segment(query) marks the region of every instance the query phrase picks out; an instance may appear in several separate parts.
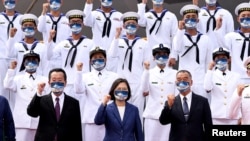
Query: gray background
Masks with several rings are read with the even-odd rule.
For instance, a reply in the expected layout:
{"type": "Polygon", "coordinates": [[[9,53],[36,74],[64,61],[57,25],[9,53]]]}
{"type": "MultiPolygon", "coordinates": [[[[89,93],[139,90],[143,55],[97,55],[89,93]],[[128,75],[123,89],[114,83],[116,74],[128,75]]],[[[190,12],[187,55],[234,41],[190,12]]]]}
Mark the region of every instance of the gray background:
{"type": "MultiPolygon", "coordinates": [[[[41,14],[42,8],[42,4],[48,0],[18,0],[16,8],[17,11],[21,13],[28,13],[26,12],[32,13],[38,16],[41,14]]],[[[123,13],[123,12],[132,11],[137,11],[137,3],[141,1],[142,0],[113,0],[113,7],[117,10],[123,13]]],[[[180,19],[179,10],[183,5],[192,3],[192,1],[190,0],[165,0],[164,6],[170,11],[171,11],[176,14],[177,18],[180,19]]],[[[87,0],[64,0],[63,7],[62,5],[61,11],[64,13],[72,9],[78,9],[82,10],[86,1],[87,0]]],[[[218,1],[222,7],[229,10],[232,14],[234,19],[236,19],[234,12],[235,7],[240,3],[245,2],[249,2],[246,0],[218,0],[218,1]]],[[[83,32],[83,34],[90,38],[92,37],[91,29],[88,27],[84,27],[83,32]]],[[[100,0],[94,0],[94,9],[99,7],[100,5],[100,0]]],[[[145,36],[145,32],[141,27],[138,34],[141,36],[145,36]]],[[[206,0],[200,0],[199,5],[200,6],[204,6],[204,1],[206,0]]],[[[148,7],[151,8],[152,4],[151,0],[148,0],[148,7]]],[[[0,8],[0,12],[1,11],[5,10],[3,4],[1,4],[0,8]]],[[[39,40],[41,37],[40,33],[37,33],[36,36],[39,40]]],[[[235,22],[235,28],[237,28],[239,24],[235,22]]]]}

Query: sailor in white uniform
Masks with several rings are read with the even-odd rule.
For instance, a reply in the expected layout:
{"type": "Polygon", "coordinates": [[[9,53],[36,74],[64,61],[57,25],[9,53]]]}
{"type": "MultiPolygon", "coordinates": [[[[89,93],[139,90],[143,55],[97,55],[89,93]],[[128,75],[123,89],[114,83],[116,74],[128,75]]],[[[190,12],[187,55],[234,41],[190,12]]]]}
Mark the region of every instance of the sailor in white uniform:
{"type": "Polygon", "coordinates": [[[179,59],[179,64],[178,69],[180,70],[184,69],[185,70],[189,70],[193,76],[193,81],[192,90],[196,93],[206,97],[208,96],[207,93],[203,87],[204,77],[207,70],[208,65],[211,61],[212,60],[212,56],[211,49],[213,48],[209,37],[199,32],[198,32],[196,27],[199,20],[198,15],[200,9],[197,5],[190,4],[183,6],[180,11],[180,13],[183,17],[183,18],[179,23],[179,28],[175,37],[174,38],[173,43],[174,51],[176,51],[178,55],[179,59]]]}

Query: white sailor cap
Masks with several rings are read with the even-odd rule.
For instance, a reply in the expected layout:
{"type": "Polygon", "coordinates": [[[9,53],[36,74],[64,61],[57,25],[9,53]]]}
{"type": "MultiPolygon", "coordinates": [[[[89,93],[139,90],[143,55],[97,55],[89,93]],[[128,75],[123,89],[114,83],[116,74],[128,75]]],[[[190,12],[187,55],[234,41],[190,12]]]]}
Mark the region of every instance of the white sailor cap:
{"type": "Polygon", "coordinates": [[[91,48],[90,53],[90,60],[94,54],[101,53],[103,54],[106,59],[106,52],[104,48],[103,50],[103,48],[99,46],[94,46],[96,47],[91,48]]]}
{"type": "Polygon", "coordinates": [[[28,14],[24,14],[23,17],[22,15],[19,22],[21,25],[26,22],[34,22],[37,26],[38,22],[38,19],[36,15],[30,13],[26,13],[28,14]]]}
{"type": "Polygon", "coordinates": [[[157,55],[155,54],[161,52],[165,52],[169,54],[170,54],[170,48],[165,44],[158,44],[154,46],[153,45],[152,52],[153,56],[157,55]]]}
{"type": "Polygon", "coordinates": [[[248,69],[250,69],[250,56],[246,58],[244,62],[244,67],[248,69]]]}
{"type": "Polygon", "coordinates": [[[200,8],[196,5],[192,4],[188,4],[188,5],[183,6],[180,11],[180,15],[183,16],[188,13],[194,13],[198,14],[200,12],[200,8]]]}
{"type": "Polygon", "coordinates": [[[246,11],[250,11],[250,3],[246,2],[242,3],[240,3],[235,9],[235,15],[238,16],[241,12],[246,11]]]}
{"type": "Polygon", "coordinates": [[[78,18],[82,19],[86,16],[85,15],[82,10],[75,9],[68,11],[66,14],[66,16],[69,20],[73,18],[78,18]]]}
{"type": "Polygon", "coordinates": [[[225,55],[229,58],[230,57],[230,53],[228,49],[221,47],[214,49],[212,54],[213,56],[213,61],[217,55],[225,55]]]}
{"type": "Polygon", "coordinates": [[[121,21],[125,22],[129,20],[133,20],[138,21],[140,18],[139,14],[135,13],[137,12],[130,11],[125,13],[124,13],[121,18],[121,21]]]}

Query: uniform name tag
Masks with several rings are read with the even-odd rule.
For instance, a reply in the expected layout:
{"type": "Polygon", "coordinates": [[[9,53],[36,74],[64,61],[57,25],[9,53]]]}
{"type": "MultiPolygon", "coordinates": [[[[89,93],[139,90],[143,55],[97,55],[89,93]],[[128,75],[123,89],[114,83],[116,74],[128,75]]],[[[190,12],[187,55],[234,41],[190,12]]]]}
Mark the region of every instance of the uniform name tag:
{"type": "Polygon", "coordinates": [[[152,82],[152,84],[158,84],[158,82],[152,82]]]}
{"type": "Polygon", "coordinates": [[[95,85],[92,83],[90,84],[87,85],[90,86],[95,85]]]}
{"type": "Polygon", "coordinates": [[[21,85],[23,86],[19,89],[26,89],[26,86],[25,85],[21,85]]]}
{"type": "Polygon", "coordinates": [[[223,85],[220,83],[214,83],[217,85],[223,85]]]}

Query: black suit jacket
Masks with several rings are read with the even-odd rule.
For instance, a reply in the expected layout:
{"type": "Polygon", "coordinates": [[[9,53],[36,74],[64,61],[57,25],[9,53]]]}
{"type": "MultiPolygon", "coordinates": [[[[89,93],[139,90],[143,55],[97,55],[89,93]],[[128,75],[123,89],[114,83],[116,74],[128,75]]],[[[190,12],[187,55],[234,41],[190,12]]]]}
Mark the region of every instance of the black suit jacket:
{"type": "Polygon", "coordinates": [[[159,119],[161,124],[165,125],[171,123],[171,128],[170,132],[169,141],[207,141],[209,140],[209,136],[211,136],[212,120],[210,107],[207,99],[201,96],[192,93],[192,97],[190,111],[188,120],[186,122],[183,112],[182,104],[181,100],[180,95],[176,96],[174,103],[174,104],[171,109],[168,106],[167,101],[164,108],[162,111],[159,119]]]}
{"type": "Polygon", "coordinates": [[[60,119],[57,123],[57,121],[55,111],[51,94],[45,95],[39,98],[36,94],[28,106],[27,111],[28,114],[33,117],[38,117],[39,115],[39,122],[35,137],[35,141],[54,141],[55,136],[57,133],[57,137],[58,141],[82,141],[81,120],[79,102],[75,99],[65,94],[64,105],[63,103],[60,119]]]}

